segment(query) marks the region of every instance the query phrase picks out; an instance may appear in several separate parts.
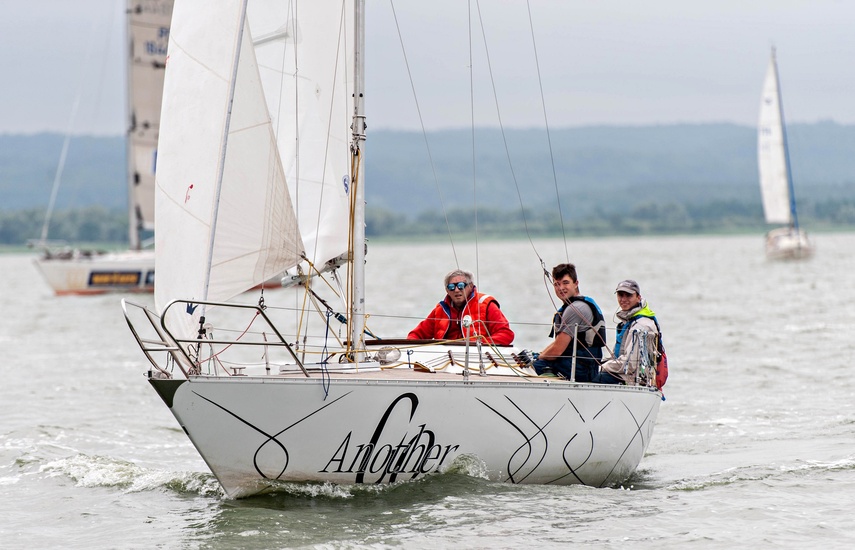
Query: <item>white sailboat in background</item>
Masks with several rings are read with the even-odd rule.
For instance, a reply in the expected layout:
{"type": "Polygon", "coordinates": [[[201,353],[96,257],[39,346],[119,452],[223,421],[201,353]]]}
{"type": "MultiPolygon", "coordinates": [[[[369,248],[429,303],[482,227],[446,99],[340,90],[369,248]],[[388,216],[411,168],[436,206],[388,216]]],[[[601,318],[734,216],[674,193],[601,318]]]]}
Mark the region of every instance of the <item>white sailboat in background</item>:
{"type": "Polygon", "coordinates": [[[795,260],[810,258],[814,253],[814,247],[807,235],[799,226],[788,150],[787,139],[775,52],[773,47],[764,83],[758,127],[758,163],[760,183],[765,219],[768,224],[787,224],[766,233],[766,254],[769,259],[791,259],[795,260]]]}
{"type": "MultiPolygon", "coordinates": [[[[131,292],[152,292],[154,284],[154,251],[144,247],[143,236],[154,229],[154,200],[155,170],[164,72],[173,0],[127,0],[127,33],[128,57],[127,71],[128,129],[126,137],[127,180],[129,209],[129,251],[108,252],[53,245],[47,241],[51,206],[48,211],[40,240],[34,244],[45,249],[43,256],[36,260],[37,267],[56,294],[97,294],[114,291],[131,292]]],[[[61,159],[55,189],[62,170],[61,159]]]]}
{"type": "MultiPolygon", "coordinates": [[[[147,377],[230,497],[242,497],[268,490],[282,482],[387,483],[418,478],[463,462],[476,462],[485,477],[506,482],[603,485],[619,484],[634,472],[650,442],[663,393],[652,385],[595,385],[538,376],[510,347],[495,346],[480,337],[460,342],[376,339],[366,327],[363,148],[365,129],[363,102],[364,1],[319,0],[298,3],[243,0],[176,0],[164,94],[157,179],[155,247],[158,273],[154,310],[123,300],[127,323],[150,364],[147,377]],[[288,269],[296,286],[251,303],[233,301],[234,297],[288,269]],[[343,335],[336,318],[348,324],[343,335]],[[341,304],[344,315],[328,304],[341,304]]],[[[645,382],[655,380],[654,365],[647,366],[645,382]]]]}

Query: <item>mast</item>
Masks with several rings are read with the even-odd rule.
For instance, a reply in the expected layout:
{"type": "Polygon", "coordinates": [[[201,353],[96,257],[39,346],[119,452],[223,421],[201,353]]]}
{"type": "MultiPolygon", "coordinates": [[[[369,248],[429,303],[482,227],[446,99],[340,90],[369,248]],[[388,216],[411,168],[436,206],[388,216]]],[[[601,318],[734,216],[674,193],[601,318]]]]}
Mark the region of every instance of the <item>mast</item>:
{"type": "Polygon", "coordinates": [[[357,363],[362,358],[356,351],[364,348],[364,338],[363,334],[365,309],[364,285],[365,281],[365,218],[364,213],[365,197],[364,184],[365,180],[364,171],[365,136],[364,91],[365,0],[354,0],[354,22],[355,26],[354,41],[354,58],[355,62],[354,85],[354,112],[352,124],[352,154],[355,158],[352,187],[355,193],[352,226],[353,235],[351,256],[353,281],[351,283],[353,291],[350,307],[350,339],[351,347],[354,352],[354,359],[357,363]]]}
{"type": "Polygon", "coordinates": [[[789,193],[790,209],[792,221],[790,226],[797,231],[799,226],[797,216],[793,181],[791,171],[789,151],[783,105],[781,92],[781,88],[777,65],[775,48],[773,46],[772,51],[772,60],[775,77],[779,114],[781,127],[782,139],[786,170],[787,184],[789,193]]]}
{"type": "Polygon", "coordinates": [[[136,128],[136,123],[133,105],[133,86],[134,38],[131,20],[134,8],[135,0],[127,0],[125,15],[125,41],[126,45],[125,82],[126,116],[125,146],[126,156],[125,160],[128,200],[128,217],[129,247],[132,251],[141,249],[140,234],[140,226],[141,222],[139,218],[134,197],[137,176],[134,163],[132,159],[133,152],[132,135],[136,128]]]}

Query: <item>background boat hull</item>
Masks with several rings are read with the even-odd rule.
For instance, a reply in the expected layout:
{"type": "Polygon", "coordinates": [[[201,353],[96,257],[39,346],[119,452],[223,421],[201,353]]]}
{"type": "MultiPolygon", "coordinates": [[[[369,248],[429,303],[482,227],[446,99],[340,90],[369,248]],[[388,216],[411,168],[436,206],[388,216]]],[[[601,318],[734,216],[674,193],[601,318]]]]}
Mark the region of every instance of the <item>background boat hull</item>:
{"type": "Polygon", "coordinates": [[[97,254],[90,256],[74,254],[67,258],[60,257],[40,258],[34,262],[46,281],[57,295],[77,295],[100,294],[110,292],[152,292],[154,287],[154,251],[129,251],[118,253],[97,254]]]}
{"type": "Polygon", "coordinates": [[[769,260],[799,260],[811,258],[814,254],[815,248],[804,231],[785,228],[771,231],[766,235],[766,255],[769,260]]]}

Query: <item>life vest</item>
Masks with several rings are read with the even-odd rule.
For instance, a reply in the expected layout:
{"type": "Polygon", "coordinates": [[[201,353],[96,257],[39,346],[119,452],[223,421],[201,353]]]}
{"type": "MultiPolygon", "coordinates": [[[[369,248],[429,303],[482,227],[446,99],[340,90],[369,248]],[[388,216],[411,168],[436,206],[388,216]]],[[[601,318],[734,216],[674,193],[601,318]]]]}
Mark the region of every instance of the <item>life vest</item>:
{"type": "MultiPolygon", "coordinates": [[[[579,327],[579,337],[576,346],[576,356],[583,359],[588,358],[602,360],[602,348],[606,346],[606,331],[604,317],[599,307],[594,300],[586,296],[575,296],[568,299],[572,302],[583,302],[589,306],[592,312],[593,320],[590,327],[579,327]]],[[[553,327],[549,337],[555,336],[555,327],[560,325],[563,313],[569,304],[564,304],[553,317],[553,327]]],[[[574,348],[572,335],[571,340],[561,356],[572,357],[574,348]]]]}
{"type": "MultiPolygon", "coordinates": [[[[469,299],[460,314],[460,320],[464,315],[469,315],[472,319],[472,324],[469,329],[471,336],[481,335],[489,338],[488,329],[485,325],[487,318],[487,309],[492,304],[499,308],[497,300],[490,295],[480,293],[476,291],[473,296],[469,299]]],[[[449,331],[452,327],[452,320],[458,323],[459,319],[453,318],[452,313],[452,305],[446,300],[441,300],[438,305],[440,309],[445,313],[444,317],[437,316],[435,324],[435,331],[434,338],[439,339],[448,339],[448,335],[449,331]]],[[[460,326],[462,338],[466,336],[466,331],[460,326]]]]}
{"type": "Polygon", "coordinates": [[[657,388],[661,390],[668,378],[668,361],[664,345],[662,339],[662,332],[657,319],[651,309],[647,305],[635,314],[627,321],[619,323],[616,328],[617,329],[616,344],[614,350],[615,356],[619,356],[622,342],[625,335],[638,318],[643,317],[651,319],[654,323],[657,329],[655,362],[656,364],[656,374],[655,379],[657,388]]]}
{"type": "Polygon", "coordinates": [[[644,307],[631,316],[627,321],[623,321],[616,326],[616,344],[614,350],[615,356],[619,356],[622,343],[624,336],[639,317],[644,317],[652,319],[657,327],[657,332],[659,328],[658,322],[653,311],[645,303],[644,307]]]}

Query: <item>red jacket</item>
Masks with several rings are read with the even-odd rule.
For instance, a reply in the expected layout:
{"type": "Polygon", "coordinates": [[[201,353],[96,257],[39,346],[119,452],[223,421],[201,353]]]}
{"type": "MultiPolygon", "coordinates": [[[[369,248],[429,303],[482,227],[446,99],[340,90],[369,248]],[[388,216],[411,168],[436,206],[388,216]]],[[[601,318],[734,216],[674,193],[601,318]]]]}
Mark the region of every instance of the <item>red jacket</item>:
{"type": "Polygon", "coordinates": [[[473,319],[469,330],[471,336],[483,335],[487,341],[499,345],[509,345],[513,342],[514,334],[501,310],[498,302],[492,296],[479,293],[474,289],[463,309],[459,310],[452,305],[450,297],[446,296],[423,321],[408,334],[408,339],[441,339],[449,340],[462,339],[464,335],[461,320],[463,316],[468,315],[473,319]]]}

